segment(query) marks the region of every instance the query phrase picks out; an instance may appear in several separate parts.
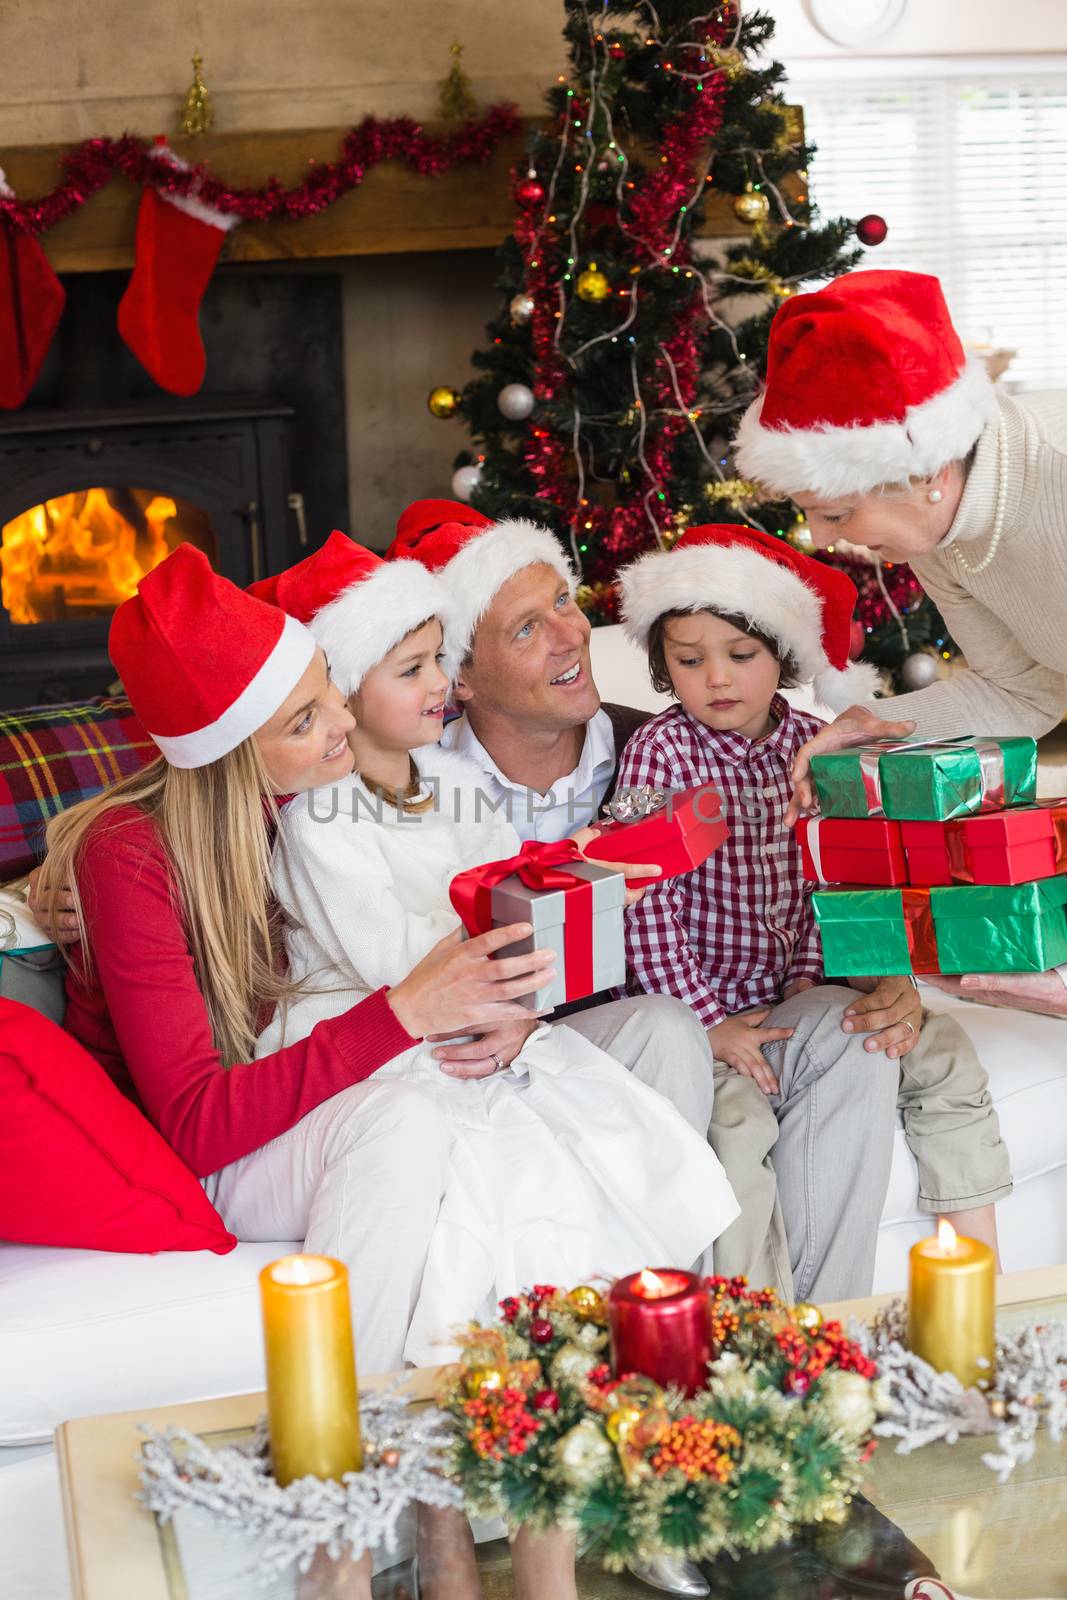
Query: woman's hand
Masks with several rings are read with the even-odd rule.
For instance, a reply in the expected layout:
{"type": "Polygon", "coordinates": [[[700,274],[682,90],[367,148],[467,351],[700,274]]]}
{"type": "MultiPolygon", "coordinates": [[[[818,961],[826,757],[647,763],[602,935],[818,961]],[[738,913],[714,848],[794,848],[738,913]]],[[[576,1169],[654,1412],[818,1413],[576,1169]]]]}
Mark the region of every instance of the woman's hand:
{"type": "Polygon", "coordinates": [[[491,960],[495,952],[531,936],[533,929],[529,923],[516,923],[489,931],[465,942],[460,928],[447,935],[435,945],[404,980],[388,990],[387,1000],[401,1026],[414,1038],[484,1031],[502,1024],[528,1022],[534,1013],[516,1003],[518,998],[534,993],[555,975],[555,951],[545,950],[491,960]]]}
{"type": "Polygon", "coordinates": [[[791,827],[801,816],[811,813],[815,806],[814,788],[809,775],[811,757],[878,740],[905,738],[915,730],[914,721],[886,721],[861,705],[846,710],[800,748],[793,761],[792,772],[794,791],[785,815],[785,825],[791,827]]]}
{"type": "Polygon", "coordinates": [[[48,919],[48,905],[49,891],[45,875],[46,863],[30,872],[27,882],[27,905],[42,928],[56,944],[70,943],[77,939],[79,932],[74,896],[69,885],[64,884],[57,895],[54,922],[48,919]]]}
{"type": "Polygon", "coordinates": [[[1057,967],[1042,973],[1026,973],[968,974],[961,977],[936,975],[925,976],[924,981],[947,993],[985,1005],[1022,1010],[1063,1018],[1067,1017],[1067,982],[1057,967]]]}
{"type": "MultiPolygon", "coordinates": [[[[661,868],[656,864],[633,864],[599,860],[585,856],[584,851],[587,844],[599,837],[601,830],[597,825],[593,824],[578,829],[570,836],[578,845],[583,854],[583,859],[589,860],[591,864],[604,867],[621,873],[628,882],[632,879],[643,880],[661,877],[661,868]]],[[[642,897],[648,884],[642,882],[639,887],[627,888],[625,894],[625,905],[635,905],[642,897]]]]}
{"type": "Polygon", "coordinates": [[[890,976],[876,980],[852,980],[854,988],[874,984],[863,998],[852,1004],[845,1011],[842,1025],[845,1031],[872,1034],[864,1043],[865,1049],[870,1052],[884,1051],[890,1059],[899,1059],[908,1053],[918,1041],[922,1018],[921,1000],[911,979],[905,976],[890,976]]]}
{"type": "Polygon", "coordinates": [[[795,1030],[791,1028],[766,1028],[761,1026],[770,1013],[769,1007],[732,1016],[705,1031],[716,1061],[721,1061],[743,1075],[753,1078],[766,1095],[772,1095],[778,1092],[778,1082],[763,1052],[764,1045],[792,1037],[795,1030]]]}
{"type": "MultiPolygon", "coordinates": [[[[432,1052],[434,1059],[440,1062],[442,1073],[459,1079],[484,1078],[509,1065],[519,1053],[530,1036],[540,1024],[536,1017],[530,1017],[524,1022],[503,1024],[484,1032],[470,1043],[450,1043],[446,1040],[432,1052]]],[[[426,1041],[437,1043],[441,1037],[434,1035],[426,1041]]]]}

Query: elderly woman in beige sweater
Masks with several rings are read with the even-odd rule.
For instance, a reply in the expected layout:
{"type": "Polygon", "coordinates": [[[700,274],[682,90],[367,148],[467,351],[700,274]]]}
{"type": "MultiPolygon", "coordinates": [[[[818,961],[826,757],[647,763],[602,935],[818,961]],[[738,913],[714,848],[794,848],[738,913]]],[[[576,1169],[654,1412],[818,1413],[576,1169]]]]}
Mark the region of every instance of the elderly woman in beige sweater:
{"type": "MultiPolygon", "coordinates": [[[[909,562],[965,656],[968,669],[913,693],[848,709],[799,752],[790,821],[812,805],[809,756],[886,736],[952,737],[972,733],[1040,735],[1058,723],[1067,705],[1067,393],[1010,398],[995,392],[980,362],[966,359],[936,278],[908,272],[870,271],[845,275],[817,292],[785,302],[772,327],[765,392],[748,408],[739,428],[735,454],[740,472],[800,505],[819,549],[843,538],[885,559],[909,562]]],[[[1032,975],[978,975],[939,983],[992,1003],[1067,1015],[1067,980],[1056,972],[1032,975]]]]}

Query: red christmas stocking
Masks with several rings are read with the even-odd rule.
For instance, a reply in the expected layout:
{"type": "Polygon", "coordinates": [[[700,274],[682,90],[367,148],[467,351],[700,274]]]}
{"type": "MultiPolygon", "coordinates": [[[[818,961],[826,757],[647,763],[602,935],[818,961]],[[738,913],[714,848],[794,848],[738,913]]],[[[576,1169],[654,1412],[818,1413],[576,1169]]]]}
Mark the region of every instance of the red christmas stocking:
{"type": "MultiPolygon", "coordinates": [[[[158,385],[175,395],[186,396],[197,393],[203,381],[207,363],[199,329],[200,304],[227,233],[240,219],[213,211],[195,197],[160,194],[146,186],[141,198],[136,233],[134,270],[117,312],[120,336],[158,385]]],[[[166,150],[166,158],[179,165],[178,158],[166,150]]]]}
{"type": "MultiPolygon", "coordinates": [[[[33,386],[60,319],[67,296],[37,239],[0,228],[0,407],[13,410],[23,404],[33,386]]],[[[0,197],[13,197],[0,170],[0,197]]]]}

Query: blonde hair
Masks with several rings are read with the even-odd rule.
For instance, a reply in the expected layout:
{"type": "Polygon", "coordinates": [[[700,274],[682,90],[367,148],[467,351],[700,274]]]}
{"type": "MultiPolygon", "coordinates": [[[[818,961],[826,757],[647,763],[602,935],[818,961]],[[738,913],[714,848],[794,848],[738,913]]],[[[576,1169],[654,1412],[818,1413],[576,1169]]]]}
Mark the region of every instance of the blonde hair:
{"type": "Polygon", "coordinates": [[[80,943],[76,976],[83,984],[92,973],[92,956],[78,883],[78,869],[91,832],[120,806],[133,806],[154,822],[173,872],[173,902],[191,948],[197,982],[205,1001],[214,1042],[226,1067],[251,1058],[261,1009],[289,1000],[298,988],[284,977],[279,962],[284,922],[272,892],[270,823],[279,817],[258,745],[251,737],[217,761],[193,770],[177,769],[160,758],[137,773],[53,818],[47,827],[46,919],[55,924],[59,892],[68,885],[74,896],[80,943]]]}

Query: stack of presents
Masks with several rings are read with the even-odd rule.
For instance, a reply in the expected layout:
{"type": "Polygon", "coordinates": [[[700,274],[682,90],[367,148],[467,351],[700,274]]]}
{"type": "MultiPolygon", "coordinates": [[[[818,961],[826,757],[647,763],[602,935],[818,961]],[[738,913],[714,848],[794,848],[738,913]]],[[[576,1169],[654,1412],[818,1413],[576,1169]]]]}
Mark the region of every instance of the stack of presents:
{"type": "Polygon", "coordinates": [[[1067,799],[1036,802],[1037,752],[1032,738],[1010,737],[868,745],[814,758],[811,766],[821,814],[799,825],[805,876],[822,886],[813,895],[827,976],[1044,971],[1067,960],[1067,799]]]}

